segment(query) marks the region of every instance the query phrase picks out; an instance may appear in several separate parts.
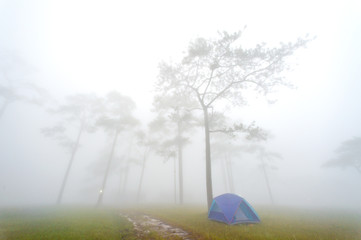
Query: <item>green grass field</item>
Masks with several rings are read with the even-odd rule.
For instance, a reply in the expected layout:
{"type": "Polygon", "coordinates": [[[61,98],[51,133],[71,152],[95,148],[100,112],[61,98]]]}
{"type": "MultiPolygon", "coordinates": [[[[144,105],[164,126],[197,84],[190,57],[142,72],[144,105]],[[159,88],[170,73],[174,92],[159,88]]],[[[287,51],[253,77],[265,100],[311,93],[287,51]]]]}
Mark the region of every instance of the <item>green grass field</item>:
{"type": "Polygon", "coordinates": [[[121,239],[131,240],[136,239],[132,224],[125,219],[119,216],[119,211],[69,208],[71,209],[34,209],[28,210],[0,210],[0,240],[24,240],[37,239],[41,240],[60,239],[104,240],[121,239]]]}
{"type": "Polygon", "coordinates": [[[239,225],[234,225],[230,226],[222,223],[207,220],[207,213],[204,208],[196,207],[184,207],[180,208],[168,207],[161,207],[157,208],[144,208],[140,210],[171,224],[178,226],[191,233],[194,239],[208,239],[217,240],[224,239],[231,240],[235,239],[262,240],[260,239],[299,240],[322,239],[327,240],[334,239],[361,240],[361,214],[357,213],[333,211],[319,210],[315,211],[307,210],[285,209],[256,208],[261,220],[261,224],[239,225]]]}
{"type": "MultiPolygon", "coordinates": [[[[187,206],[183,207],[166,206],[158,207],[141,207],[123,210],[114,209],[104,210],[70,208],[54,209],[0,210],[0,240],[51,239],[119,239],[130,240],[139,239],[135,232],[131,223],[119,215],[120,211],[127,213],[132,212],[145,213],[171,224],[182,228],[191,234],[191,239],[203,240],[208,239],[214,240],[223,239],[245,239],[249,240],[262,239],[278,239],[282,240],[309,239],[338,239],[357,240],[361,239],[361,213],[330,211],[320,211],[285,209],[256,208],[261,220],[261,224],[241,225],[228,225],[208,220],[206,211],[204,207],[187,206]]],[[[155,232],[151,232],[147,235],[142,235],[142,240],[159,240],[163,239],[155,232]]]]}

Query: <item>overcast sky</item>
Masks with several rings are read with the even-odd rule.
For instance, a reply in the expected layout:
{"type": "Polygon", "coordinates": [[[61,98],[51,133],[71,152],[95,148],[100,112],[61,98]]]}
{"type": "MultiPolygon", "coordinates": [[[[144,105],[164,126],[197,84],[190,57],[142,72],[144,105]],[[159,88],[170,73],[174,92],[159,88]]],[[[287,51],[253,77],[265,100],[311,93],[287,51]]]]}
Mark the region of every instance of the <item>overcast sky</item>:
{"type": "MultiPolygon", "coordinates": [[[[32,74],[38,83],[59,99],[68,94],[94,92],[101,95],[111,90],[117,90],[133,98],[137,103],[140,115],[148,117],[151,107],[153,86],[158,74],[158,63],[163,60],[179,62],[190,40],[199,37],[214,37],[218,31],[238,31],[247,26],[242,38],[246,47],[263,41],[273,46],[279,42],[293,41],[308,34],[317,38],[296,54],[293,70],[286,75],[295,85],[296,89],[282,89],[271,97],[278,101],[270,106],[263,98],[250,101],[249,106],[234,110],[234,114],[247,121],[254,120],[273,134],[274,138],[268,144],[273,150],[281,153],[284,157],[278,171],[272,173],[279,196],[287,196],[282,191],[285,187],[294,197],[290,200],[295,201],[306,194],[315,195],[308,203],[317,202],[320,206],[325,197],[350,194],[350,198],[342,198],[342,203],[360,207],[361,198],[360,194],[361,176],[351,169],[320,169],[321,164],[331,158],[334,150],[344,140],[361,135],[361,66],[361,1],[268,1],[264,0],[242,1],[189,1],[145,1],[33,0],[0,0],[0,53],[4,56],[9,52],[19,55],[36,69],[32,74]]],[[[12,119],[19,117],[14,112],[9,114],[2,121],[0,128],[9,135],[19,128],[12,119]]],[[[12,136],[13,142],[26,149],[26,143],[20,139],[26,134],[12,136]]],[[[6,174],[0,171],[2,179],[20,174],[9,170],[6,174]]],[[[0,162],[5,170],[9,159],[2,158],[0,162]]],[[[24,114],[28,111],[19,107],[18,114],[24,114]]],[[[5,144],[9,141],[3,136],[1,141],[5,144]]],[[[42,121],[32,120],[40,126],[42,121]]]]}

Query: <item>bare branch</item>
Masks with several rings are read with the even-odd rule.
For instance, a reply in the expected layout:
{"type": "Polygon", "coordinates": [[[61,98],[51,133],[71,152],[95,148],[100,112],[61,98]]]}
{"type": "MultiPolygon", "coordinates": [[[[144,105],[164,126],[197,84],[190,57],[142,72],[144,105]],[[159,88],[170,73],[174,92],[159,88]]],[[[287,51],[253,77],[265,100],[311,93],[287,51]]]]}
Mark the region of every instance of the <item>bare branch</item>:
{"type": "Polygon", "coordinates": [[[204,95],[202,97],[202,101],[204,101],[204,98],[207,92],[208,88],[211,83],[214,70],[215,69],[212,69],[209,79],[208,83],[202,95],[204,95]]]}
{"type": "Polygon", "coordinates": [[[266,91],[265,86],[262,85],[257,82],[252,80],[248,80],[247,78],[260,72],[264,71],[268,69],[274,64],[280,60],[279,58],[277,61],[274,61],[265,67],[251,72],[244,76],[241,80],[232,82],[219,92],[210,102],[205,105],[209,106],[210,105],[216,100],[220,97],[233,86],[244,82],[249,82],[255,84],[260,87],[264,89],[264,91],[266,91]]]}

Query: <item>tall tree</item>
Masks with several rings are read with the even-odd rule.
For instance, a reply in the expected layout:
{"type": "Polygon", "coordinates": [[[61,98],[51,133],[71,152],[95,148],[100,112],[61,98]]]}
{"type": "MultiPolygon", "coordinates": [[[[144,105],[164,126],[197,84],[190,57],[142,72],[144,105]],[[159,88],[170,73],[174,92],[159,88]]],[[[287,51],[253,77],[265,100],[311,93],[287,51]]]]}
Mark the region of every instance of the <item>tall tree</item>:
{"type": "Polygon", "coordinates": [[[122,167],[120,171],[120,179],[118,193],[124,195],[127,183],[128,176],[130,165],[130,164],[132,161],[132,149],[134,146],[134,142],[133,144],[132,136],[128,142],[128,146],[126,147],[126,151],[122,157],[122,160],[123,158],[125,162],[125,166],[122,167]]]}
{"type": "Polygon", "coordinates": [[[361,173],[361,137],[355,137],[353,138],[345,141],[341,143],[341,144],[335,151],[336,157],[328,161],[322,166],[326,167],[351,167],[355,169],[360,175],[361,173]]]}
{"type": "Polygon", "coordinates": [[[113,158],[117,144],[120,133],[123,131],[129,130],[136,126],[138,123],[137,119],[133,115],[133,111],[135,108],[135,104],[132,99],[121,94],[117,92],[113,91],[108,94],[106,98],[104,115],[99,118],[97,125],[102,127],[112,138],[112,143],[110,152],[100,191],[97,202],[97,206],[100,206],[102,203],[110,168],[113,158]]]}
{"type": "Polygon", "coordinates": [[[210,209],[213,196],[212,183],[209,115],[209,111],[217,107],[231,103],[235,105],[242,105],[245,101],[245,92],[252,89],[258,93],[265,94],[269,93],[273,88],[279,85],[288,85],[281,74],[288,66],[286,61],[287,57],[293,54],[295,50],[305,45],[308,40],[299,39],[294,43],[285,44],[281,43],[279,47],[270,48],[263,44],[259,44],[253,48],[245,49],[241,46],[240,41],[241,31],[231,34],[225,32],[219,33],[218,39],[209,39],[199,38],[189,44],[188,51],[186,55],[179,64],[172,64],[162,63],[160,67],[160,76],[157,84],[165,92],[174,92],[180,89],[188,93],[191,98],[197,100],[203,113],[204,130],[205,138],[206,172],[207,204],[210,209]]]}
{"type": "Polygon", "coordinates": [[[154,151],[159,144],[157,140],[157,136],[153,134],[150,130],[149,125],[146,131],[142,130],[138,131],[136,135],[137,137],[137,141],[139,156],[140,156],[141,172],[138,187],[136,199],[137,202],[139,202],[143,183],[145,170],[146,168],[146,163],[149,157],[151,152],[154,151]]]}
{"type": "Polygon", "coordinates": [[[236,143],[233,138],[223,134],[215,134],[212,142],[211,143],[212,153],[213,159],[219,160],[221,164],[224,184],[227,191],[234,193],[235,191],[234,187],[233,168],[233,162],[235,159],[239,160],[241,155],[242,150],[243,150],[241,145],[236,143]]]}
{"type": "MultiPolygon", "coordinates": [[[[187,135],[195,125],[196,121],[192,111],[197,107],[197,103],[188,98],[185,94],[179,91],[172,94],[166,93],[159,91],[159,94],[154,99],[153,106],[158,115],[157,118],[149,125],[153,132],[161,132],[161,146],[158,152],[167,159],[174,158],[175,162],[177,156],[178,162],[179,200],[180,204],[183,204],[184,195],[183,178],[183,150],[189,139],[187,135]]],[[[174,168],[174,189],[176,189],[176,162],[174,168]]]]}
{"type": "Polygon", "coordinates": [[[266,184],[270,199],[271,203],[274,204],[274,200],[268,175],[268,170],[271,169],[276,169],[276,168],[272,163],[272,161],[278,159],[282,159],[282,156],[278,153],[276,152],[268,151],[264,146],[260,145],[252,145],[248,146],[247,151],[251,153],[255,153],[260,161],[260,167],[265,178],[266,184]]]}
{"type": "Polygon", "coordinates": [[[261,162],[261,166],[265,179],[271,202],[273,204],[274,204],[274,200],[273,195],[271,189],[270,183],[267,171],[268,168],[272,168],[272,166],[268,163],[274,159],[282,159],[281,155],[275,152],[270,152],[268,151],[264,148],[260,148],[259,151],[259,158],[261,162]],[[265,161],[269,160],[268,161],[268,162],[265,161]]]}
{"type": "Polygon", "coordinates": [[[213,157],[221,161],[225,184],[227,189],[231,192],[235,191],[234,187],[233,170],[233,162],[235,159],[239,160],[242,153],[244,152],[248,152],[248,142],[253,141],[265,140],[268,136],[267,132],[260,128],[261,127],[256,127],[254,122],[248,125],[240,123],[231,125],[229,121],[233,121],[223,113],[215,112],[211,112],[209,120],[210,133],[213,133],[213,137],[211,143],[212,153],[211,151],[213,157]],[[243,144],[238,141],[243,140],[243,144]]]}
{"type": "Polygon", "coordinates": [[[71,154],[60,189],[57,200],[57,204],[60,204],[62,199],[63,195],[75,156],[79,148],[81,139],[84,132],[93,132],[95,129],[95,121],[96,117],[102,110],[102,102],[100,98],[93,94],[77,94],[66,97],[66,103],[61,105],[54,109],[49,110],[50,113],[60,115],[63,119],[63,121],[52,127],[42,129],[42,133],[46,136],[51,137],[55,137],[60,144],[70,150],[71,154]],[[66,131],[72,124],[77,132],[75,139],[75,141],[68,137],[66,131]]]}

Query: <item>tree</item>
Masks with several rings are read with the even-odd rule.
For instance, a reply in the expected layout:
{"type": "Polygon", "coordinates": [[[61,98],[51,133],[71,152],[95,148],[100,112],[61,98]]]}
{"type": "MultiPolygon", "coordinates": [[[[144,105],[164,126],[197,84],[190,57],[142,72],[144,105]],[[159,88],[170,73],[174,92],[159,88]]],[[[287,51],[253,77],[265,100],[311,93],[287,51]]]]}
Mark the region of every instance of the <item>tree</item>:
{"type": "Polygon", "coordinates": [[[123,155],[122,159],[124,159],[126,163],[125,162],[125,166],[120,170],[120,183],[118,191],[118,193],[124,195],[127,183],[129,170],[130,166],[130,163],[133,162],[132,153],[132,149],[134,144],[132,138],[133,137],[131,137],[128,144],[129,144],[124,155],[123,155]]]}
{"type": "Polygon", "coordinates": [[[327,167],[353,167],[360,175],[361,173],[361,137],[355,137],[353,138],[345,141],[341,143],[341,145],[335,150],[336,156],[336,157],[328,161],[322,166],[327,167]]]}
{"type": "Polygon", "coordinates": [[[215,112],[211,112],[209,120],[210,133],[213,133],[213,137],[211,142],[212,154],[213,158],[218,159],[221,161],[223,171],[225,186],[231,192],[235,192],[234,186],[233,171],[233,159],[240,159],[242,152],[249,152],[249,147],[247,142],[251,141],[251,140],[255,141],[266,140],[268,136],[268,133],[259,127],[256,127],[254,122],[248,125],[242,124],[243,123],[235,124],[230,127],[231,123],[228,123],[232,120],[223,113],[215,112]],[[245,142],[241,144],[236,140],[241,140],[245,142]]]}
{"type": "Polygon", "coordinates": [[[140,162],[141,166],[141,172],[138,187],[136,199],[137,203],[139,202],[140,198],[141,191],[143,183],[145,169],[146,167],[146,163],[150,155],[150,154],[154,147],[157,143],[154,136],[148,131],[139,130],[136,134],[137,140],[138,151],[141,158],[139,162],[140,162]]]}
{"type": "Polygon", "coordinates": [[[77,94],[66,97],[66,104],[61,105],[54,109],[49,110],[50,113],[60,115],[64,121],[52,127],[42,129],[42,133],[46,136],[53,137],[64,147],[70,150],[71,154],[60,189],[57,200],[57,204],[60,204],[63,196],[67,181],[75,156],[79,148],[82,135],[85,132],[93,132],[95,129],[95,121],[97,114],[102,111],[102,100],[93,94],[77,94]],[[75,141],[68,137],[65,130],[74,123],[77,131],[75,141]]]}
{"type": "MultiPolygon", "coordinates": [[[[158,115],[153,121],[149,123],[149,129],[151,133],[149,134],[157,134],[157,141],[154,142],[153,147],[155,153],[161,156],[164,160],[164,162],[171,161],[172,158],[174,162],[173,169],[173,179],[174,199],[174,203],[178,202],[177,201],[177,183],[176,174],[177,146],[180,144],[183,146],[184,142],[182,138],[182,143],[180,143],[178,135],[179,133],[174,136],[174,130],[171,125],[172,121],[161,115],[158,115]]],[[[177,155],[181,157],[182,159],[182,155],[177,155]]]]}
{"type": "Polygon", "coordinates": [[[258,158],[260,161],[260,166],[264,175],[268,191],[270,198],[272,204],[274,204],[274,200],[273,195],[271,189],[269,178],[267,173],[267,169],[275,169],[277,168],[270,163],[270,162],[276,159],[282,159],[282,156],[278,153],[270,151],[267,150],[264,146],[260,145],[250,145],[247,150],[247,151],[252,153],[256,153],[258,158]]]}
{"type": "Polygon", "coordinates": [[[107,133],[113,137],[111,148],[104,176],[96,205],[99,206],[102,204],[104,192],[105,190],[110,168],[115,151],[119,135],[123,131],[129,130],[137,125],[138,123],[137,119],[134,117],[132,112],[135,108],[135,104],[131,98],[124,96],[117,92],[113,91],[108,94],[106,99],[105,106],[105,110],[103,116],[101,116],[97,122],[97,125],[102,127],[107,133]]]}
{"type": "MultiPolygon", "coordinates": [[[[157,118],[150,124],[150,127],[153,132],[161,133],[161,141],[159,150],[157,152],[168,160],[173,157],[175,162],[174,167],[174,190],[176,191],[176,157],[178,158],[179,182],[179,200],[180,204],[183,204],[183,152],[184,147],[188,142],[189,137],[186,136],[195,125],[195,118],[192,112],[197,105],[198,104],[187,97],[188,96],[180,92],[175,92],[171,95],[160,91],[158,95],[154,99],[153,105],[155,110],[158,114],[157,118]]],[[[175,201],[176,199],[176,192],[175,193],[175,201]]]]}
{"type": "Polygon", "coordinates": [[[30,72],[32,71],[32,67],[28,64],[20,57],[16,55],[12,54],[4,54],[5,58],[0,60],[0,118],[3,116],[8,106],[14,103],[19,101],[37,105],[42,105],[44,101],[49,100],[50,98],[46,90],[42,88],[35,84],[33,80],[28,77],[30,72]]]}
{"type": "Polygon", "coordinates": [[[224,183],[226,191],[233,193],[235,192],[234,186],[233,171],[233,162],[234,158],[240,159],[242,148],[240,145],[235,143],[232,138],[224,134],[215,134],[212,143],[211,141],[211,146],[213,159],[219,160],[221,164],[224,183]]]}
{"type": "Polygon", "coordinates": [[[270,48],[264,44],[258,44],[254,48],[244,49],[240,44],[241,31],[231,34],[224,32],[220,33],[217,39],[209,39],[199,38],[193,41],[189,44],[188,51],[181,63],[175,64],[162,63],[160,66],[160,75],[157,85],[165,92],[173,92],[181,90],[188,93],[190,98],[194,99],[198,102],[203,114],[205,141],[207,202],[210,209],[213,197],[211,167],[210,131],[209,124],[209,111],[217,107],[231,103],[238,106],[245,103],[245,92],[249,90],[253,90],[261,94],[267,94],[275,87],[281,85],[288,85],[281,74],[288,66],[286,61],[287,57],[293,54],[295,50],[305,45],[309,40],[299,39],[295,42],[286,44],[281,43],[278,47],[270,48]]]}

